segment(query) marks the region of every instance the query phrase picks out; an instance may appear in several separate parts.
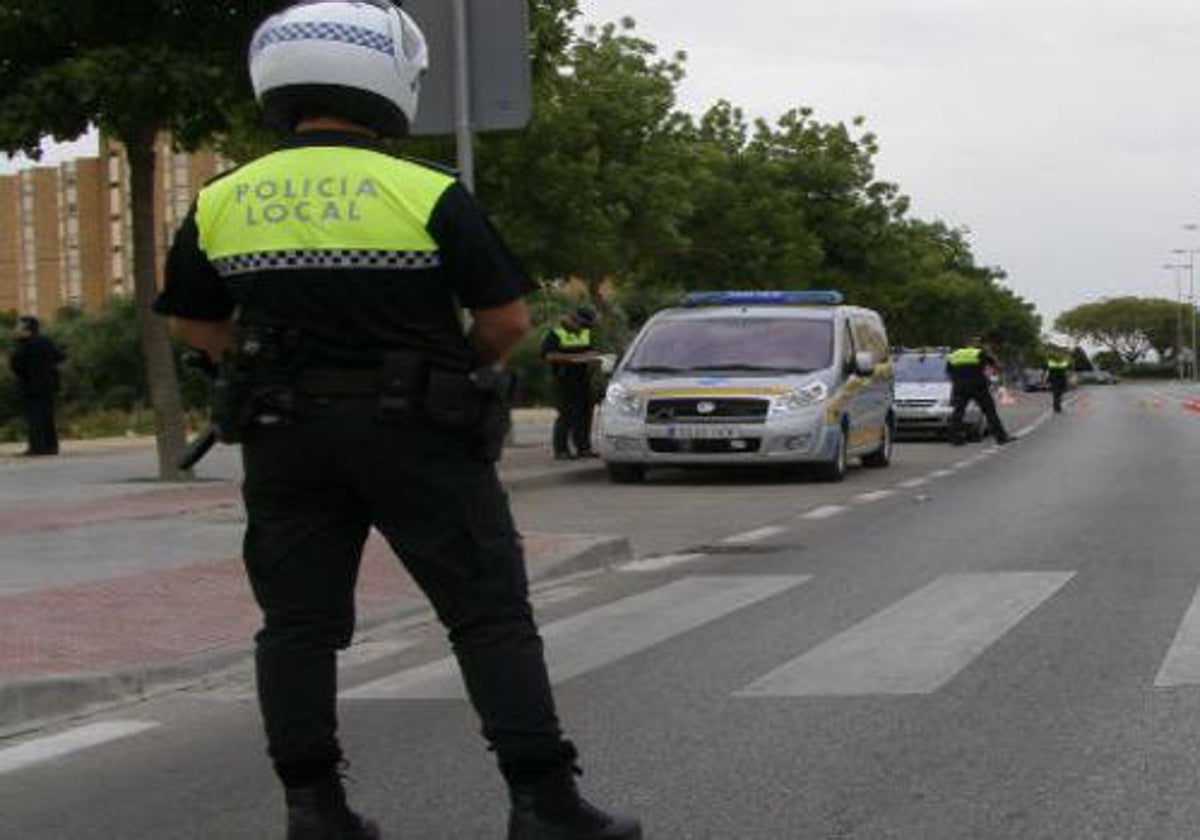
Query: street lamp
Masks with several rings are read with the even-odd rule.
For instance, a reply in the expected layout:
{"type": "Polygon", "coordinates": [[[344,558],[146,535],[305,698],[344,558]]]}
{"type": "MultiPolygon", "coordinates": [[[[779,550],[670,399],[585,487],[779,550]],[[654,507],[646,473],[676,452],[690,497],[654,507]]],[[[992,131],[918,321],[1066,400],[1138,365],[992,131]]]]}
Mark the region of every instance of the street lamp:
{"type": "Polygon", "coordinates": [[[1184,376],[1183,345],[1183,307],[1181,277],[1181,270],[1188,267],[1184,264],[1174,263],[1167,263],[1162,265],[1163,270],[1172,270],[1174,275],[1177,304],[1176,355],[1176,371],[1177,379],[1182,381],[1184,376]]]}
{"type": "MultiPolygon", "coordinates": [[[[1196,308],[1194,285],[1195,254],[1199,251],[1194,248],[1191,249],[1176,249],[1173,253],[1187,253],[1188,257],[1189,283],[1189,315],[1191,323],[1192,373],[1192,381],[1200,381],[1200,367],[1197,363],[1197,331],[1196,308]]],[[[1200,228],[1200,224],[1189,222],[1181,225],[1182,229],[1195,234],[1200,228]]]]}

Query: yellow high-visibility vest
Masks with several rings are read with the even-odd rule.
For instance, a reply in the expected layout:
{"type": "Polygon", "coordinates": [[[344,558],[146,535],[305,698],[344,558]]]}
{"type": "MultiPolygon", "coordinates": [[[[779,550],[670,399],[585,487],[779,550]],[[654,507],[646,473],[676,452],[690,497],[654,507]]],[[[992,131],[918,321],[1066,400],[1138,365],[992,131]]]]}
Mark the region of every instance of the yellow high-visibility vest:
{"type": "Polygon", "coordinates": [[[979,348],[961,348],[952,352],[947,359],[947,363],[953,367],[962,367],[978,365],[982,364],[983,351],[979,348]]]}
{"type": "Polygon", "coordinates": [[[275,269],[316,267],[424,269],[440,266],[439,247],[427,229],[433,210],[454,179],[444,173],[373,150],[341,146],[315,146],[281,150],[258,159],[206,186],[198,195],[196,217],[200,248],[223,276],[275,269]]]}
{"type": "Polygon", "coordinates": [[[552,331],[558,340],[560,349],[569,352],[587,350],[591,349],[592,338],[590,329],[583,329],[578,332],[572,332],[563,327],[557,327],[552,331]]]}

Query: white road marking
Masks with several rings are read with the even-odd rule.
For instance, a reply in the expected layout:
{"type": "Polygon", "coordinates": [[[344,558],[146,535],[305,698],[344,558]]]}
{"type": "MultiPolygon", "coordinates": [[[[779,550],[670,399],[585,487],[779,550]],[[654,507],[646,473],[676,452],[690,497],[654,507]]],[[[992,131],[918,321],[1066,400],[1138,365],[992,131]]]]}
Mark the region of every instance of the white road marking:
{"type": "Polygon", "coordinates": [[[1191,604],[1164,659],[1154,684],[1157,687],[1170,687],[1200,684],[1200,591],[1198,591],[1191,604]]]}
{"type": "Polygon", "coordinates": [[[689,553],[685,554],[664,555],[637,560],[618,565],[617,570],[623,572],[648,572],[659,571],[679,565],[691,562],[705,557],[704,553],[689,553]]]}
{"type": "Polygon", "coordinates": [[[531,602],[536,606],[546,606],[570,600],[591,591],[591,587],[575,585],[565,585],[534,592],[531,596],[531,602]]]}
{"type": "Polygon", "coordinates": [[[940,469],[927,474],[930,479],[942,478],[950,476],[954,474],[953,470],[944,469],[940,469]]]}
{"type": "Polygon", "coordinates": [[[411,639],[366,639],[353,645],[347,650],[338,654],[338,667],[353,667],[373,662],[390,657],[416,646],[417,642],[411,639]]]}
{"type": "MultiPolygon", "coordinates": [[[[542,627],[549,671],[556,684],[603,667],[805,583],[810,576],[741,576],[691,576],[542,627]]],[[[451,699],[465,696],[455,659],[446,658],[344,691],[341,696],[348,699],[451,699]]]]}
{"type": "Polygon", "coordinates": [[[113,721],[83,726],[0,750],[0,774],[11,772],[146,731],[158,727],[159,723],[136,721],[113,721]]]}
{"type": "Polygon", "coordinates": [[[825,505],[813,509],[804,514],[802,518],[808,520],[821,520],[830,518],[839,514],[847,510],[847,507],[839,505],[825,505]]]}
{"type": "Polygon", "coordinates": [[[1074,573],[949,574],[823,643],[737,692],[743,696],[842,696],[876,694],[924,694],[938,690],[1072,578],[1074,573]]]}
{"type": "Polygon", "coordinates": [[[786,532],[785,527],[775,526],[768,526],[759,529],[735,535],[721,540],[721,544],[732,545],[739,545],[750,544],[762,541],[786,532]]]}
{"type": "Polygon", "coordinates": [[[870,503],[888,498],[894,495],[894,491],[888,490],[879,490],[860,494],[855,497],[855,500],[862,503],[870,503]]]}
{"type": "Polygon", "coordinates": [[[961,470],[966,468],[972,465],[972,461],[968,459],[956,462],[952,466],[952,470],[961,470]]]}
{"type": "Polygon", "coordinates": [[[927,478],[917,478],[902,482],[898,486],[905,489],[913,489],[921,487],[928,484],[930,480],[927,478]]]}

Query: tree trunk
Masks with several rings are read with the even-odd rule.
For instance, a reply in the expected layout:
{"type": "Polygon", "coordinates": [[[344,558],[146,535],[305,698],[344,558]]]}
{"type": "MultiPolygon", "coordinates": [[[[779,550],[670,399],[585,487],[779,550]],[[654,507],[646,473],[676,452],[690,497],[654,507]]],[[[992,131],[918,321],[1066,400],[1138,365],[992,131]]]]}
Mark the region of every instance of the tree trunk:
{"type": "Polygon", "coordinates": [[[150,395],[155,414],[159,480],[182,480],[190,477],[190,472],[177,470],[176,464],[186,449],[186,426],[175,362],[164,319],[154,314],[151,308],[157,294],[156,271],[156,229],[154,183],[156,164],[155,140],[156,132],[153,127],[145,127],[124,138],[130,166],[134,249],[133,256],[135,297],[141,346],[145,361],[150,395]]]}
{"type": "Polygon", "coordinates": [[[608,275],[603,272],[587,272],[584,277],[590,304],[597,312],[604,316],[611,314],[611,305],[603,293],[603,288],[608,275]]]}

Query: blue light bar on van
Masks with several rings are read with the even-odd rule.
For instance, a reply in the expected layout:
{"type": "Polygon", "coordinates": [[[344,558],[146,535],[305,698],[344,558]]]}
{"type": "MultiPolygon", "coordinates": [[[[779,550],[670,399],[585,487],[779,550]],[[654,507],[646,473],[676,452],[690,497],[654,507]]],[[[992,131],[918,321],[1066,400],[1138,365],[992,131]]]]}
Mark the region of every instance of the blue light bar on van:
{"type": "Polygon", "coordinates": [[[789,291],[777,290],[740,290],[738,291],[718,291],[689,293],[684,298],[683,305],[692,307],[705,306],[772,305],[784,306],[791,305],[838,305],[844,302],[844,297],[840,292],[831,290],[789,291]]]}

